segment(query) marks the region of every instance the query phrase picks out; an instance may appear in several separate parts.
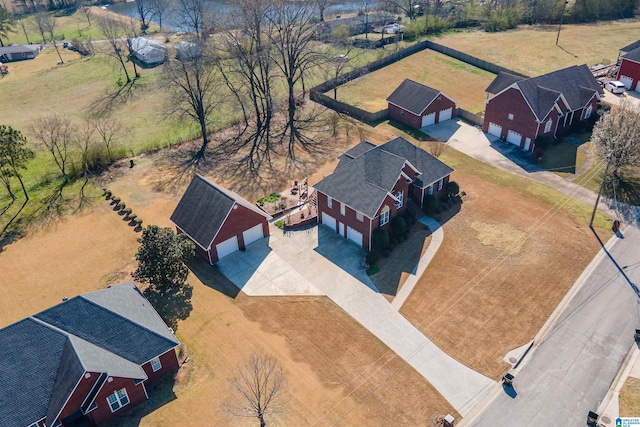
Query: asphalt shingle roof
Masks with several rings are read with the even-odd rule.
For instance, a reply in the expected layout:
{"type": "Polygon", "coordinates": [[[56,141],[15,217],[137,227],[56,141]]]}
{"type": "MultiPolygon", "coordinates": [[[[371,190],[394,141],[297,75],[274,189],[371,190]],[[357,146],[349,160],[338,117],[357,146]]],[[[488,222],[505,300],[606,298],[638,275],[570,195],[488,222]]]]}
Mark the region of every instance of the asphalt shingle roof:
{"type": "Polygon", "coordinates": [[[0,47],[0,56],[7,53],[35,52],[39,50],[40,49],[40,45],[10,45],[12,46],[0,47]]]}
{"type": "Polygon", "coordinates": [[[627,53],[628,53],[638,48],[640,48],[640,40],[637,41],[632,43],[620,49],[620,52],[627,53]]]}
{"type": "Polygon", "coordinates": [[[416,115],[420,115],[426,109],[428,105],[432,103],[441,92],[437,90],[406,78],[394,91],[387,99],[388,102],[398,106],[416,115]]]}
{"type": "Polygon", "coordinates": [[[484,90],[487,92],[494,95],[500,92],[518,81],[525,80],[525,78],[520,76],[515,75],[502,71],[501,71],[488,87],[484,90]]]}
{"type": "Polygon", "coordinates": [[[170,218],[172,222],[187,234],[203,248],[208,249],[235,203],[240,204],[255,212],[268,218],[268,215],[237,194],[213,183],[199,175],[195,175],[170,218]]]}
{"type": "Polygon", "coordinates": [[[640,46],[627,53],[622,59],[627,59],[636,62],[640,62],[640,46]]]}
{"type": "Polygon", "coordinates": [[[314,186],[319,191],[341,202],[371,218],[375,217],[378,209],[399,178],[405,162],[409,162],[415,168],[422,173],[421,180],[427,186],[452,173],[453,169],[421,149],[399,137],[380,146],[372,147],[371,143],[365,142],[359,144],[341,157],[341,162],[331,175],[326,177],[314,186]],[[351,160],[346,154],[363,153],[351,160]]]}

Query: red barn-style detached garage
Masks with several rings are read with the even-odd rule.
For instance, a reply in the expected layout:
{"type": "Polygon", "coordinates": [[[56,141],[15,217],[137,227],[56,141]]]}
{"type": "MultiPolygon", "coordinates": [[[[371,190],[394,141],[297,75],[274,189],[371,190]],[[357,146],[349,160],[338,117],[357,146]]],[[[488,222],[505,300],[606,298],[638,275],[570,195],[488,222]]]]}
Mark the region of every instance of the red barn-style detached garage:
{"type": "Polygon", "coordinates": [[[406,78],[395,91],[387,98],[388,106],[388,113],[390,117],[414,128],[418,129],[451,119],[456,116],[456,102],[440,91],[416,82],[406,78]]]}
{"type": "Polygon", "coordinates": [[[0,425],[21,427],[100,426],[148,399],[147,385],[177,370],[179,365],[176,349],[180,345],[173,333],[132,281],[72,298],[44,311],[0,329],[0,389],[5,392],[0,402],[0,425]]]}
{"type": "Polygon", "coordinates": [[[617,79],[624,84],[627,89],[633,91],[640,92],[640,40],[632,44],[621,49],[620,52],[625,55],[621,57],[617,79]]]}
{"type": "Polygon", "coordinates": [[[225,256],[241,249],[245,249],[247,245],[270,235],[268,221],[272,218],[245,199],[233,192],[209,181],[200,175],[196,175],[182,197],[170,219],[175,225],[179,234],[184,233],[195,243],[198,254],[212,265],[225,256]]]}
{"type": "Polygon", "coordinates": [[[422,207],[426,195],[438,196],[446,192],[446,188],[453,169],[428,153],[403,138],[399,137],[380,146],[364,141],[360,143],[339,157],[339,163],[333,173],[325,178],[314,186],[317,192],[318,221],[367,250],[371,247],[371,237],[374,230],[378,228],[389,230],[391,221],[395,216],[405,214],[409,200],[413,200],[422,207]]]}

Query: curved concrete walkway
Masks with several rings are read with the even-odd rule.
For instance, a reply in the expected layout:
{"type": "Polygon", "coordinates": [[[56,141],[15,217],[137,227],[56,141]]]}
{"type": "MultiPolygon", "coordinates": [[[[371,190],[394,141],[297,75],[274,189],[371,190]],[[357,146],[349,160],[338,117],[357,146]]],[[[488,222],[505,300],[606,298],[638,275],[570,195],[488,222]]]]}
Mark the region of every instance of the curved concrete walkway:
{"type": "Polygon", "coordinates": [[[410,365],[437,389],[462,416],[466,415],[494,385],[494,381],[453,359],[434,344],[393,307],[379,292],[366,274],[363,251],[355,245],[324,226],[319,226],[304,230],[284,233],[273,226],[271,237],[251,244],[245,252],[237,252],[222,259],[218,264],[221,271],[242,290],[249,295],[268,295],[270,291],[275,295],[302,295],[321,294],[327,296],[410,365]]]}
{"type": "Polygon", "coordinates": [[[404,303],[416,285],[418,280],[422,275],[440,247],[444,238],[444,233],[442,228],[437,221],[427,216],[422,216],[417,220],[430,228],[432,238],[428,248],[417,264],[415,268],[400,289],[391,303],[392,307],[399,311],[401,307],[404,303]]]}

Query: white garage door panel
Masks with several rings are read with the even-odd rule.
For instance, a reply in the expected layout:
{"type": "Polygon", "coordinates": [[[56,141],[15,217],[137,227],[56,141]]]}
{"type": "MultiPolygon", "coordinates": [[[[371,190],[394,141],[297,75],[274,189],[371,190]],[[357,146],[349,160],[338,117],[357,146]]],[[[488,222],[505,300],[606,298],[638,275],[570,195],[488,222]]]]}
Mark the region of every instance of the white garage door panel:
{"type": "Polygon", "coordinates": [[[520,146],[522,139],[522,135],[513,131],[509,130],[507,136],[507,141],[513,144],[520,146]]]}
{"type": "Polygon", "coordinates": [[[489,123],[488,132],[489,134],[497,137],[501,137],[502,129],[502,127],[498,125],[491,122],[489,123]]]}
{"type": "Polygon", "coordinates": [[[322,215],[322,223],[326,225],[335,231],[336,227],[336,220],[325,212],[323,212],[322,215]]]}
{"type": "Polygon", "coordinates": [[[633,80],[631,77],[625,76],[620,76],[620,77],[619,81],[623,83],[627,89],[631,89],[631,86],[633,82],[633,80]]]}
{"type": "Polygon", "coordinates": [[[363,241],[363,234],[354,229],[350,227],[347,227],[347,238],[351,240],[357,244],[361,247],[362,247],[363,241]]]}
{"type": "Polygon", "coordinates": [[[231,238],[224,241],[216,246],[216,250],[218,255],[218,260],[234,252],[239,250],[238,241],[236,236],[231,237],[231,238]]]}
{"type": "Polygon", "coordinates": [[[637,82],[639,83],[637,83],[635,91],[638,92],[640,92],[640,81],[637,82]]]}
{"type": "Polygon", "coordinates": [[[446,120],[450,120],[452,117],[452,108],[447,108],[449,109],[442,110],[440,111],[439,116],[439,122],[445,121],[446,120]]]}
{"type": "Polygon", "coordinates": [[[428,126],[434,124],[435,122],[435,113],[435,112],[422,117],[422,127],[428,126]]]}
{"type": "Polygon", "coordinates": [[[258,240],[264,238],[262,224],[259,224],[243,232],[243,238],[245,246],[258,240]]]}

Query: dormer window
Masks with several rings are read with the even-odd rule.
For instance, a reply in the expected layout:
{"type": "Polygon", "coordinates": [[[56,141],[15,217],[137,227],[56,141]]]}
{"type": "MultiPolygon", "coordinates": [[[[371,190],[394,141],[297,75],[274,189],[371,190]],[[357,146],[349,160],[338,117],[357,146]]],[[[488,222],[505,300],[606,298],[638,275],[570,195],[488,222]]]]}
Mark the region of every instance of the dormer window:
{"type": "Polygon", "coordinates": [[[403,191],[398,191],[396,195],[395,196],[397,200],[395,204],[396,209],[398,209],[402,208],[403,204],[403,191]]]}

